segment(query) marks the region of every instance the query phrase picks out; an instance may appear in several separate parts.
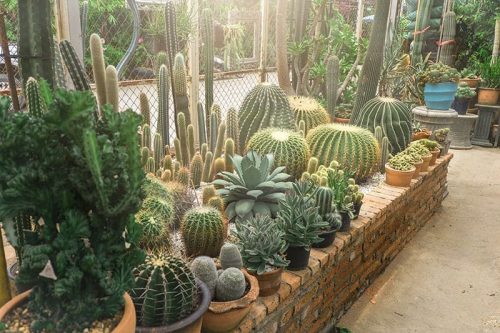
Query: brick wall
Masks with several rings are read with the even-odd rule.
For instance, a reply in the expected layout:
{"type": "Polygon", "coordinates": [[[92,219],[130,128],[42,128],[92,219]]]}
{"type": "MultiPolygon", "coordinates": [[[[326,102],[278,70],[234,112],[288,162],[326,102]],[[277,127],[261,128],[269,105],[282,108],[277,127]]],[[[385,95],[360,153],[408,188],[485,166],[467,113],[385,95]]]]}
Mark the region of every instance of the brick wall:
{"type": "Polygon", "coordinates": [[[413,181],[410,188],[391,187],[383,183],[365,197],[359,218],[351,223],[350,233],[338,233],[333,245],[324,249],[313,249],[307,269],[295,272],[285,271],[279,292],[273,296],[259,298],[247,317],[243,320],[236,332],[317,332],[341,317],[350,306],[388,265],[405,245],[430,218],[440,206],[447,193],[447,173],[449,163],[453,156],[449,154],[438,160],[436,165],[430,168],[428,173],[413,181]]]}

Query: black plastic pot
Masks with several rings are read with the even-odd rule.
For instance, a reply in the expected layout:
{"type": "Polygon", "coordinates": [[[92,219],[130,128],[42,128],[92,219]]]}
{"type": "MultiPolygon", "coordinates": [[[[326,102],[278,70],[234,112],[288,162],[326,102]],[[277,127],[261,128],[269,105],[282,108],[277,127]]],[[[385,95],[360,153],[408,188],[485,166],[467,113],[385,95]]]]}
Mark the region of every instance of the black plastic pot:
{"type": "Polygon", "coordinates": [[[358,204],[355,203],[353,206],[354,206],[354,217],[351,219],[353,220],[357,219],[358,215],[359,217],[360,210],[362,206],[363,203],[362,202],[358,204]]]}
{"type": "Polygon", "coordinates": [[[293,270],[301,270],[307,267],[309,259],[310,253],[310,249],[306,249],[305,247],[297,247],[289,246],[286,252],[286,258],[290,261],[289,265],[286,269],[293,270]]]}
{"type": "Polygon", "coordinates": [[[346,212],[341,212],[340,214],[342,218],[342,225],[339,231],[342,232],[348,232],[350,229],[351,219],[348,213],[346,212]]]}
{"type": "Polygon", "coordinates": [[[465,115],[467,112],[468,107],[469,103],[469,98],[455,98],[452,107],[459,115],[465,115]]]}
{"type": "Polygon", "coordinates": [[[319,235],[320,238],[322,238],[322,241],[318,243],[313,244],[312,247],[315,248],[324,248],[330,246],[333,242],[335,238],[336,232],[336,230],[330,230],[319,235]]]}

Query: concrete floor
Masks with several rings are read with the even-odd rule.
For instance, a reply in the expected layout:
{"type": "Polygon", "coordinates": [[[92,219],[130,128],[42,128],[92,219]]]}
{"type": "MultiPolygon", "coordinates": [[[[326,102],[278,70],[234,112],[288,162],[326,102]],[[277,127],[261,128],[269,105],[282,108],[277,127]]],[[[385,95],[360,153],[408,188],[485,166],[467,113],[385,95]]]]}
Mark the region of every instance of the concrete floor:
{"type": "Polygon", "coordinates": [[[467,151],[451,150],[456,155],[449,167],[449,195],[440,210],[395,259],[386,270],[340,320],[339,327],[345,327],[356,333],[440,332],[500,332],[500,149],[488,149],[475,147],[467,151]]]}

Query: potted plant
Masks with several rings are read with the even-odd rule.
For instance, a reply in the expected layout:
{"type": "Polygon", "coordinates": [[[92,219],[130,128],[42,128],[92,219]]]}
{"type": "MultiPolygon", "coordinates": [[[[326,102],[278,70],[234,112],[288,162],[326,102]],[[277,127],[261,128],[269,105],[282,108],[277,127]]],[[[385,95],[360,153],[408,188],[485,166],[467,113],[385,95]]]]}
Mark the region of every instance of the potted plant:
{"type": "Polygon", "coordinates": [[[464,68],[460,73],[461,79],[460,77],[460,82],[466,83],[470,88],[477,88],[481,80],[474,71],[468,68],[464,68]]]}
{"type": "Polygon", "coordinates": [[[438,129],[433,132],[433,138],[439,145],[439,147],[440,151],[439,156],[443,156],[447,154],[451,143],[451,140],[448,139],[448,135],[451,129],[447,128],[442,128],[444,129],[438,129]]]}
{"type": "Polygon", "coordinates": [[[459,115],[465,115],[467,112],[468,107],[471,99],[476,95],[475,91],[470,88],[466,83],[461,82],[459,85],[455,94],[455,98],[453,103],[452,108],[456,110],[459,115]]]}
{"type": "Polygon", "coordinates": [[[28,330],[28,327],[15,327],[15,308],[24,307],[22,320],[41,331],[60,332],[91,330],[93,325],[103,325],[111,332],[134,332],[136,319],[133,303],[126,293],[133,281],[132,271],[143,259],[143,252],[137,247],[142,232],[134,217],[141,204],[141,187],[144,177],[139,155],[137,130],[142,118],[132,111],[114,112],[110,106],[103,106],[98,114],[93,92],[67,91],[59,89],[51,96],[47,90],[44,95],[47,111],[39,113],[10,113],[5,99],[0,100],[0,195],[0,218],[8,229],[12,226],[14,218],[22,214],[30,215],[37,226],[37,234],[25,244],[22,253],[22,262],[16,282],[35,286],[30,290],[17,296],[0,309],[0,320],[12,331],[28,330]]]}
{"type": "Polygon", "coordinates": [[[419,139],[418,143],[414,143],[410,144],[410,146],[403,151],[407,154],[415,153],[416,154],[423,160],[423,163],[420,169],[420,172],[427,172],[428,170],[429,165],[432,158],[432,155],[429,149],[426,148],[426,146],[422,144],[420,140],[419,139]]]}
{"type": "Polygon", "coordinates": [[[269,216],[258,216],[251,218],[245,222],[236,224],[235,236],[239,240],[238,245],[243,261],[243,265],[249,273],[256,277],[259,283],[259,287],[260,291],[259,296],[268,296],[277,292],[280,287],[281,279],[283,268],[288,266],[289,261],[284,258],[287,245],[284,239],[285,234],[278,225],[269,216]]]}
{"type": "Polygon", "coordinates": [[[321,242],[313,244],[313,247],[318,248],[324,248],[330,246],[333,242],[335,238],[336,231],[340,229],[342,225],[342,219],[340,215],[337,211],[335,203],[335,196],[334,192],[331,188],[324,186],[318,188],[316,195],[316,206],[318,207],[318,211],[323,221],[327,223],[327,225],[324,229],[319,236],[322,240],[321,242]]]}
{"type": "Polygon", "coordinates": [[[288,269],[293,270],[299,270],[303,269],[307,266],[309,259],[311,246],[315,243],[323,241],[319,236],[324,228],[328,228],[328,223],[324,222],[318,212],[318,208],[314,200],[317,190],[317,186],[311,182],[295,182],[292,189],[287,194],[284,200],[280,203],[277,220],[281,228],[285,234],[285,240],[288,245],[286,256],[289,261],[288,269]]]}
{"type": "Polygon", "coordinates": [[[360,210],[362,206],[364,195],[359,189],[359,186],[355,184],[355,180],[351,178],[348,181],[349,185],[348,188],[348,192],[351,197],[352,197],[353,201],[353,220],[357,218],[359,216],[360,210]]]}
{"type": "Polygon", "coordinates": [[[424,87],[424,100],[427,108],[435,110],[447,110],[450,108],[453,101],[460,77],[459,73],[456,69],[441,63],[436,63],[428,66],[424,71],[419,74],[418,80],[420,85],[424,87]]]}
{"type": "Polygon", "coordinates": [[[386,179],[385,181],[388,185],[400,187],[406,187],[410,186],[412,178],[415,172],[415,167],[412,162],[411,157],[401,151],[389,160],[385,167],[386,174],[386,179]]]}
{"type": "Polygon", "coordinates": [[[335,111],[335,116],[333,120],[333,122],[340,123],[349,123],[352,111],[352,104],[342,103],[337,106],[337,107],[335,111]]]}
{"type": "Polygon", "coordinates": [[[419,177],[424,162],[421,155],[415,152],[411,151],[404,150],[403,152],[408,156],[410,157],[409,161],[415,166],[415,170],[414,174],[412,178],[415,179],[419,177]]]}
{"type": "Polygon", "coordinates": [[[431,153],[432,157],[430,161],[429,166],[431,166],[435,165],[437,159],[440,153],[440,146],[438,142],[433,140],[427,139],[423,139],[413,142],[424,145],[431,153]]]}
{"type": "Polygon", "coordinates": [[[195,277],[189,268],[181,259],[161,253],[157,253],[147,257],[144,263],[134,269],[135,282],[134,287],[130,292],[135,308],[137,316],[137,333],[169,332],[197,333],[201,331],[203,314],[207,311],[211,298],[210,292],[205,283],[195,277]]]}
{"type": "Polygon", "coordinates": [[[478,95],[478,104],[491,105],[497,105],[500,94],[500,62],[493,64],[484,64],[481,68],[481,82],[478,95]]]}
{"type": "Polygon", "coordinates": [[[432,132],[428,129],[421,127],[420,123],[418,122],[413,122],[412,127],[412,141],[414,141],[425,138],[429,138],[432,134],[432,132]]]}

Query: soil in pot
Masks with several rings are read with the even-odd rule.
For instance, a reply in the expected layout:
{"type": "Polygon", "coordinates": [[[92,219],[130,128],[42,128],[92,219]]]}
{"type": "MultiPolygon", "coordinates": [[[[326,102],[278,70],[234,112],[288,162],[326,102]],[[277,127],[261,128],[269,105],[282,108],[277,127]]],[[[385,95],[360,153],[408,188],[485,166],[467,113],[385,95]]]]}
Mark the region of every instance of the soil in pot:
{"type": "Polygon", "coordinates": [[[489,105],[496,105],[498,101],[500,93],[500,89],[486,88],[479,88],[478,97],[478,104],[489,105]]]}
{"type": "Polygon", "coordinates": [[[402,171],[396,170],[392,168],[388,165],[386,164],[385,168],[386,174],[386,181],[385,181],[388,185],[400,187],[409,187],[416,168],[414,168],[408,171],[402,171]]]}
{"type": "Polygon", "coordinates": [[[423,162],[420,172],[428,172],[429,167],[431,159],[432,159],[432,154],[430,154],[426,156],[422,156],[423,162]]]}
{"type": "Polygon", "coordinates": [[[336,230],[331,230],[322,233],[318,236],[323,239],[322,240],[321,242],[313,244],[312,247],[315,248],[324,248],[330,246],[333,242],[335,238],[336,232],[336,230]]]}
{"type": "Polygon", "coordinates": [[[286,252],[286,258],[290,261],[289,266],[286,268],[293,271],[296,270],[301,270],[307,267],[309,259],[310,253],[310,249],[303,247],[299,247],[289,246],[286,252]]]}
{"type": "Polygon", "coordinates": [[[432,157],[429,163],[429,166],[432,166],[436,164],[436,161],[440,154],[440,150],[441,149],[437,148],[433,151],[431,151],[432,157]]]}
{"type": "Polygon", "coordinates": [[[257,274],[249,273],[257,278],[259,286],[259,297],[266,297],[272,295],[278,291],[280,287],[282,278],[283,268],[279,268],[259,275],[257,274]]]}
{"type": "Polygon", "coordinates": [[[348,232],[350,229],[351,219],[348,213],[346,212],[340,212],[342,223],[341,228],[338,230],[341,232],[348,232]]]}
{"type": "Polygon", "coordinates": [[[423,160],[419,163],[414,164],[415,168],[415,170],[414,174],[412,178],[414,179],[418,178],[422,168],[423,162],[424,164],[423,160]]]}

